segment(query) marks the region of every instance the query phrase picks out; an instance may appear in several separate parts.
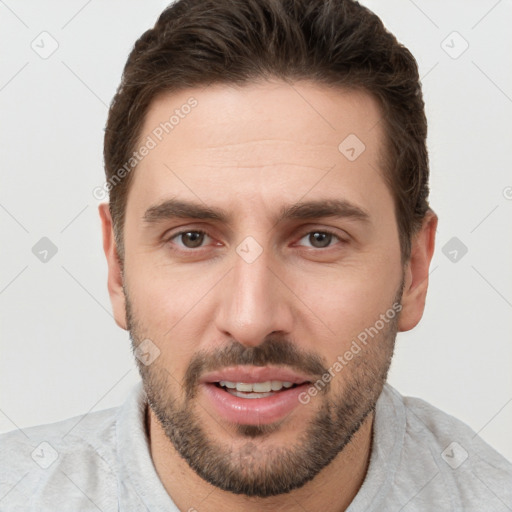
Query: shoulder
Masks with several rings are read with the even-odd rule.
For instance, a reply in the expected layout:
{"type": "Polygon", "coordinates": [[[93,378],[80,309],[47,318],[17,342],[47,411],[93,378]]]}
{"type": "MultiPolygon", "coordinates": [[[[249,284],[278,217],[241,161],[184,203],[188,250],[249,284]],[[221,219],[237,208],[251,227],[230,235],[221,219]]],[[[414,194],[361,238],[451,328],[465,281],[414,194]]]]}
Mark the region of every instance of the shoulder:
{"type": "Polygon", "coordinates": [[[468,425],[419,398],[403,397],[389,386],[387,391],[395,393],[403,404],[405,412],[405,425],[401,465],[402,471],[397,472],[397,480],[403,479],[418,492],[416,499],[427,503],[437,500],[441,503],[449,504],[450,510],[477,510],[486,505],[488,510],[505,510],[512,509],[512,464],[482,439],[468,425]],[[416,480],[416,488],[412,484],[412,480],[416,480]]]}
{"type": "Polygon", "coordinates": [[[403,401],[406,411],[408,435],[421,441],[428,440],[429,445],[437,449],[442,460],[452,469],[456,466],[460,467],[468,461],[468,466],[475,466],[480,464],[487,465],[512,478],[512,464],[487,443],[472,429],[462,421],[421,399],[413,397],[403,397],[403,401]]]}
{"type": "Polygon", "coordinates": [[[105,501],[116,485],[116,419],[118,407],[107,410],[91,413],[50,424],[20,429],[0,435],[0,497],[3,497],[0,506],[1,510],[29,510],[33,506],[40,510],[53,510],[58,500],[65,496],[64,506],[68,509],[88,510],[92,503],[104,511],[114,509],[105,501]]]}

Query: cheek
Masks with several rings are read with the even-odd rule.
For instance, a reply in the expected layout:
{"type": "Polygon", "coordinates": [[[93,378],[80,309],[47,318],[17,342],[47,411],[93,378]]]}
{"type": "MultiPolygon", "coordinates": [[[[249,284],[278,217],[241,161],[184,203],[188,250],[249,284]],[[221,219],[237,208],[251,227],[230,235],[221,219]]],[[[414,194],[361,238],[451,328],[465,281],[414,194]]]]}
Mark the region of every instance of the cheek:
{"type": "Polygon", "coordinates": [[[400,284],[401,276],[399,265],[394,268],[384,268],[376,261],[374,265],[356,265],[340,267],[321,276],[309,273],[303,273],[292,278],[291,282],[300,283],[297,287],[296,294],[316,315],[311,318],[321,321],[316,331],[323,331],[328,341],[328,349],[331,355],[339,353],[345,349],[358,334],[374,324],[392,305],[400,284]]]}
{"type": "Polygon", "coordinates": [[[126,267],[126,278],[133,318],[136,322],[136,337],[141,340],[149,337],[160,349],[159,364],[167,369],[170,374],[181,380],[182,376],[197,348],[196,343],[201,337],[201,328],[205,307],[208,303],[208,292],[218,279],[218,274],[212,275],[205,271],[192,273],[174,270],[168,265],[157,265],[152,261],[146,261],[141,257],[137,263],[126,267]]]}
{"type": "Polygon", "coordinates": [[[208,288],[209,279],[208,274],[201,272],[184,272],[180,267],[175,267],[169,262],[162,263],[157,255],[139,253],[131,256],[126,265],[126,279],[130,294],[137,307],[138,318],[147,326],[161,334],[179,322],[187,313],[194,303],[198,301],[208,288]]]}

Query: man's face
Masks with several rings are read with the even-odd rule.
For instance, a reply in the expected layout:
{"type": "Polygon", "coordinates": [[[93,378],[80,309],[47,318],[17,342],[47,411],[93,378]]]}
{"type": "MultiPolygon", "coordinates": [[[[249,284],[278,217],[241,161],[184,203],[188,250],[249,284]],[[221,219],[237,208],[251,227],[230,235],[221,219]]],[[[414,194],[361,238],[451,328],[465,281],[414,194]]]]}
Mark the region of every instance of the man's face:
{"type": "Polygon", "coordinates": [[[289,491],[309,481],[342,450],[372,410],[386,378],[397,329],[396,303],[400,301],[403,273],[393,200],[383,178],[383,135],[378,105],[369,95],[299,82],[292,86],[277,82],[233,88],[223,85],[164,95],[154,101],[147,115],[140,139],[143,144],[149,136],[157,142],[136,168],[128,198],[125,227],[124,287],[127,321],[135,347],[143,341],[156,358],[150,365],[139,364],[151,408],[177,451],[202,478],[228,491],[263,497],[289,491]],[[156,129],[179,109],[179,121],[167,134],[156,129]],[[181,202],[219,213],[215,216],[191,214],[181,202]],[[193,109],[182,108],[192,96],[198,103],[193,109]],[[312,386],[331,370],[323,385],[312,386]],[[337,215],[327,215],[327,210],[337,206],[337,215]]]}

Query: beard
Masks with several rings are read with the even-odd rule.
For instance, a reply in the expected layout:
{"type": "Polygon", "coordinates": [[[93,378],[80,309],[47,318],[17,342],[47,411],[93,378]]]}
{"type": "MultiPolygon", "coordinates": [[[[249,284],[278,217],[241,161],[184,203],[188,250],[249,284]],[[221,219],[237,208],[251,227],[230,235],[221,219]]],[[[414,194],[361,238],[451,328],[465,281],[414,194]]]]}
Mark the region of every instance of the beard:
{"type": "MultiPolygon", "coordinates": [[[[266,425],[234,425],[233,444],[222,444],[209,435],[194,406],[199,386],[199,379],[205,372],[235,365],[274,366],[288,367],[319,378],[328,372],[329,365],[317,355],[299,350],[295,344],[281,336],[272,333],[258,346],[246,347],[234,340],[221,350],[197,352],[190,362],[180,386],[165,366],[161,366],[159,358],[147,366],[136,359],[149,405],[175,450],[202,479],[222,490],[253,497],[265,498],[286,493],[301,487],[311,480],[335,458],[346,447],[368,417],[373,412],[386,380],[393,353],[399,318],[398,312],[361,350],[340,372],[342,377],[335,375],[305,407],[320,403],[314,417],[293,442],[279,445],[272,441],[272,433],[280,430],[282,421],[266,425]],[[337,390],[332,389],[336,379],[344,379],[337,390]],[[184,392],[173,392],[176,387],[184,392]]],[[[133,350],[148,336],[143,332],[141,319],[135,317],[133,308],[125,287],[127,321],[133,350]]],[[[403,281],[393,303],[399,304],[402,296],[403,281]]],[[[210,421],[219,423],[215,417],[210,421]]]]}

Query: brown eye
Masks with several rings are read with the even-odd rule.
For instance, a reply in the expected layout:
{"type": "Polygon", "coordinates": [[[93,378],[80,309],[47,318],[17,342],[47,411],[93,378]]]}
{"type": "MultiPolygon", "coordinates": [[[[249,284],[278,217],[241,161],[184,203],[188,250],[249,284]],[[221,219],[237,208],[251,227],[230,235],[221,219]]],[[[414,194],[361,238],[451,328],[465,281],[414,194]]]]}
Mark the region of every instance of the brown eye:
{"type": "Polygon", "coordinates": [[[332,239],[332,234],[328,233],[320,232],[314,232],[309,235],[309,240],[314,247],[321,248],[328,247],[332,239]]]}
{"type": "Polygon", "coordinates": [[[340,240],[338,236],[333,233],[326,231],[312,231],[301,238],[301,240],[307,240],[308,244],[304,245],[307,247],[311,247],[320,249],[327,248],[333,244],[330,243],[334,240],[340,240]]]}
{"type": "Polygon", "coordinates": [[[207,234],[201,231],[188,231],[184,232],[178,233],[171,238],[171,240],[177,240],[177,245],[188,249],[192,249],[196,248],[201,247],[207,234]]]}

